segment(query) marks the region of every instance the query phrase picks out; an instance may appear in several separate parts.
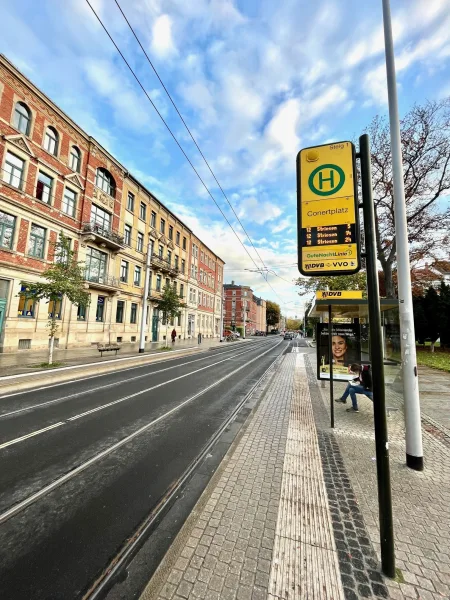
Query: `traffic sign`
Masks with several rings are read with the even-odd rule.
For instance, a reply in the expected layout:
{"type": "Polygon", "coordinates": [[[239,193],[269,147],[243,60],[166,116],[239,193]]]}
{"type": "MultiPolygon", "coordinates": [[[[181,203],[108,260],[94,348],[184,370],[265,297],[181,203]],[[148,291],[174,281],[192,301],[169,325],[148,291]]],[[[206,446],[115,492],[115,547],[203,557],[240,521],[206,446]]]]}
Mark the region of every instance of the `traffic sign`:
{"type": "Polygon", "coordinates": [[[298,263],[300,272],[307,276],[352,274],[360,271],[360,252],[355,160],[355,151],[352,142],[341,142],[302,149],[297,156],[297,183],[299,256],[298,263]]]}

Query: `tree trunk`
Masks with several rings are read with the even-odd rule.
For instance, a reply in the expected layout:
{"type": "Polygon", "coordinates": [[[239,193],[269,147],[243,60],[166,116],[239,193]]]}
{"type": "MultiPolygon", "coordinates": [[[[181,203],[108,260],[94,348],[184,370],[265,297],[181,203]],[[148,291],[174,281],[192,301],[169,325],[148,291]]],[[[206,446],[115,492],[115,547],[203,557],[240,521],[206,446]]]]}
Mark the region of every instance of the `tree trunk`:
{"type": "Polygon", "coordinates": [[[386,295],[387,298],[395,298],[395,288],[393,280],[392,262],[386,262],[383,266],[383,271],[385,279],[385,283],[386,295]]]}
{"type": "Polygon", "coordinates": [[[166,319],[166,347],[169,347],[168,340],[168,319],[166,319]]]}
{"type": "Polygon", "coordinates": [[[49,365],[51,365],[53,361],[53,357],[54,341],[54,337],[53,333],[50,337],[49,342],[48,362],[49,365]]]}
{"type": "Polygon", "coordinates": [[[432,354],[435,350],[435,341],[432,341],[430,347],[430,352],[432,352],[432,354]]]}

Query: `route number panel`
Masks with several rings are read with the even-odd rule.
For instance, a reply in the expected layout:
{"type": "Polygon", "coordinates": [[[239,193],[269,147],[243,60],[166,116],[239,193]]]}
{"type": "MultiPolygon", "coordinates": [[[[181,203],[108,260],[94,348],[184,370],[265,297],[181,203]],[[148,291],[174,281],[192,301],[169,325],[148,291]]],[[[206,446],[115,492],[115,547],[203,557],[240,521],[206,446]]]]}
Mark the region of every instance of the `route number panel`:
{"type": "Polygon", "coordinates": [[[360,255],[359,230],[355,166],[355,151],[352,142],[342,142],[300,150],[297,157],[298,236],[299,248],[299,271],[306,276],[351,274],[360,271],[360,255]]]}

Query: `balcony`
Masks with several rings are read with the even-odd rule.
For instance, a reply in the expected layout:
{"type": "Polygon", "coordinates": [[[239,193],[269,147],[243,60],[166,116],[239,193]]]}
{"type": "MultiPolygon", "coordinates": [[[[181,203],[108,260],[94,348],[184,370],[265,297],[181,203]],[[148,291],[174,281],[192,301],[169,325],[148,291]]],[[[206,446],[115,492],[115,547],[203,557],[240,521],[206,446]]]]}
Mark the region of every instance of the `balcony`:
{"type": "Polygon", "coordinates": [[[164,273],[167,273],[173,276],[178,275],[179,271],[172,263],[163,258],[156,254],[153,254],[151,258],[151,263],[153,267],[157,270],[159,270],[164,273]]]}
{"type": "Polygon", "coordinates": [[[120,283],[118,278],[112,276],[93,273],[85,272],[85,279],[88,284],[89,288],[100,289],[106,291],[119,291],[120,283]]]}
{"type": "Polygon", "coordinates": [[[151,301],[153,301],[160,300],[162,296],[162,291],[154,289],[149,289],[148,295],[148,299],[151,301]]]}
{"type": "Polygon", "coordinates": [[[124,238],[118,233],[110,228],[94,222],[88,222],[82,224],[82,236],[85,240],[92,241],[103,247],[106,247],[113,251],[117,252],[124,248],[124,238]]]}

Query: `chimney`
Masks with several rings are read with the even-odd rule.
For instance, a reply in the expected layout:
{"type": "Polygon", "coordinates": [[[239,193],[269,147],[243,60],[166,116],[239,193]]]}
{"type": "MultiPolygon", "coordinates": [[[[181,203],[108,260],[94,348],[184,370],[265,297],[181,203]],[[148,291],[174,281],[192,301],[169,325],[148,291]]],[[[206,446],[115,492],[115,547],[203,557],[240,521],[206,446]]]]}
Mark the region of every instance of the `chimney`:
{"type": "Polygon", "coordinates": [[[233,279],[231,282],[231,285],[235,285],[235,283],[233,279]]]}

